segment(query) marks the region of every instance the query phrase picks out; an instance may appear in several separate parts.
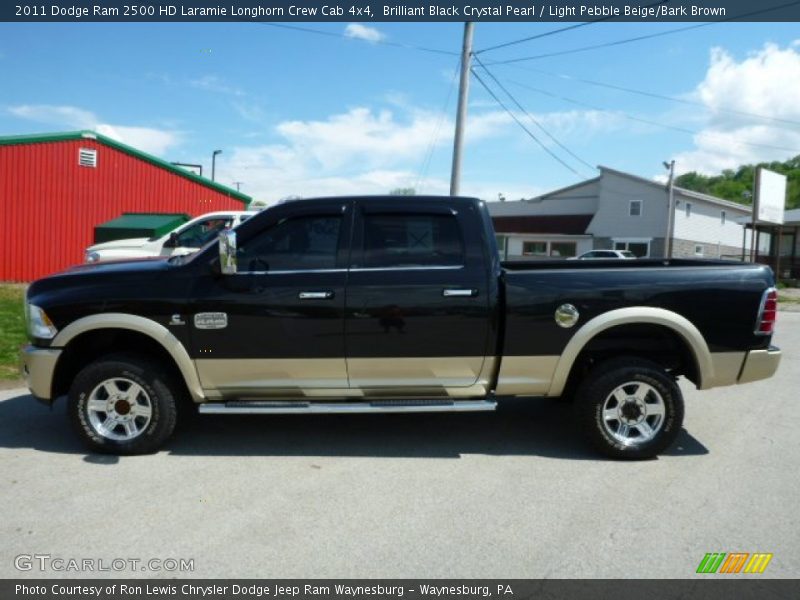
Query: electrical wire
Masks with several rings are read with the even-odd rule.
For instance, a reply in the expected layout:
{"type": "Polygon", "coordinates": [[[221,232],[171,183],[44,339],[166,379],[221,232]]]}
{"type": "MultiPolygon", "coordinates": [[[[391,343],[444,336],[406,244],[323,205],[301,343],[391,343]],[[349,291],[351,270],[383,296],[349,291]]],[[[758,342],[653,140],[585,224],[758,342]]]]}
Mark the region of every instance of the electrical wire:
{"type": "Polygon", "coordinates": [[[784,147],[737,140],[732,140],[728,137],[668,124],[632,115],[623,111],[609,109],[554,93],[520,82],[508,79],[509,82],[522,88],[556,99],[563,101],[585,108],[613,115],[618,115],[630,120],[687,134],[700,136],[722,138],[733,143],[741,145],[791,152],[800,154],[800,149],[796,149],[784,147]]]}
{"type": "Polygon", "coordinates": [[[343,33],[281,23],[257,21],[255,23],[259,25],[296,31],[329,37],[342,39],[362,41],[368,43],[414,50],[424,52],[452,56],[460,56],[459,52],[427,47],[380,39],[372,40],[368,40],[343,33]]]}
{"type": "Polygon", "coordinates": [[[453,74],[446,98],[440,114],[440,116],[429,144],[418,174],[413,187],[416,189],[420,188],[430,166],[434,152],[440,136],[441,130],[447,117],[447,113],[456,83],[458,70],[461,61],[460,58],[453,72],[453,74]]]}
{"type": "Polygon", "coordinates": [[[488,64],[493,65],[510,64],[578,53],[599,49],[623,45],[640,41],[674,34],[706,27],[726,22],[738,20],[800,4],[800,0],[795,1],[721,19],[716,21],[696,24],[675,29],[602,43],[559,51],[548,52],[530,56],[494,61],[488,64]]]}
{"type": "Polygon", "coordinates": [[[485,65],[478,56],[474,56],[474,58],[486,73],[517,107],[520,111],[524,113],[533,124],[535,125],[557,145],[576,160],[592,170],[597,168],[573,152],[548,131],[540,122],[531,115],[511,93],[485,65]]]}
{"type": "MultiPolygon", "coordinates": [[[[579,23],[527,37],[491,46],[475,52],[474,55],[531,41],[554,35],[560,33],[591,25],[616,18],[613,14],[601,18],[579,23]]],[[[649,8],[668,3],[671,0],[660,0],[643,8],[649,8]]]]}
{"type": "Polygon", "coordinates": [[[532,132],[525,125],[505,104],[483,80],[474,69],[471,69],[471,73],[486,91],[495,101],[498,105],[506,111],[511,117],[526,133],[530,137],[549,155],[567,169],[580,178],[585,177],[558,156],[549,148],[532,132]]]}
{"type": "MultiPolygon", "coordinates": [[[[609,83],[563,74],[555,73],[545,70],[517,65],[507,65],[520,70],[542,74],[552,77],[576,82],[642,96],[664,100],[687,105],[698,106],[710,110],[708,106],[701,102],[688,99],[664,95],[653,92],[631,88],[609,83]]],[[[739,110],[717,107],[712,110],[722,113],[761,119],[778,123],[800,126],[800,121],[792,120],[739,110]]]]}

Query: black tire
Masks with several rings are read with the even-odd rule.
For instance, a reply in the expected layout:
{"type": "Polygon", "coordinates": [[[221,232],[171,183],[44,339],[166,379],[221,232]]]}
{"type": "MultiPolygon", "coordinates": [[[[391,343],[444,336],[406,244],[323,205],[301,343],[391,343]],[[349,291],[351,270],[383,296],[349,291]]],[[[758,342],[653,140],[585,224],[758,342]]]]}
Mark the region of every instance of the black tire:
{"type": "Polygon", "coordinates": [[[145,454],[157,451],[172,433],[176,425],[178,400],[181,389],[157,363],[144,357],[128,355],[112,355],[91,363],[81,370],[75,378],[70,389],[68,399],[68,416],[78,434],[91,450],[106,453],[125,455],[145,454]],[[115,388],[132,395],[137,388],[130,387],[129,382],[139,385],[142,392],[136,392],[136,408],[131,408],[130,401],[119,399],[125,403],[114,402],[101,383],[115,379],[115,388]],[[114,409],[106,413],[88,410],[89,401],[95,391],[93,402],[108,402],[114,409]],[[127,422],[111,427],[103,427],[113,413],[115,419],[134,421],[133,428],[138,429],[138,433],[129,433],[127,422]],[[147,416],[136,416],[138,410],[147,416]],[[110,439],[113,437],[123,437],[128,439],[110,439]],[[108,398],[97,400],[104,395],[108,398]]]}
{"type": "Polygon", "coordinates": [[[588,375],[578,388],[575,398],[575,407],[577,420],[587,439],[598,451],[612,458],[625,459],[645,459],[654,457],[669,447],[675,440],[682,426],[684,415],[684,404],[681,392],[674,378],[656,363],[633,357],[620,357],[600,363],[588,375]],[[651,438],[643,437],[643,442],[635,442],[639,435],[647,435],[640,430],[641,424],[628,426],[628,430],[633,429],[632,438],[624,442],[617,436],[626,437],[621,428],[624,424],[622,419],[605,421],[603,413],[607,398],[610,402],[610,412],[618,408],[618,412],[631,422],[638,420],[655,432],[651,438]],[[644,406],[652,408],[639,409],[632,395],[630,400],[622,403],[611,399],[612,392],[624,385],[622,395],[634,393],[648,388],[637,388],[636,383],[645,384],[653,391],[647,391],[644,406]],[[658,409],[659,396],[663,407],[658,409]],[[650,427],[654,423],[660,423],[659,427],[650,427]],[[627,403],[628,413],[624,412],[627,403]],[[658,412],[663,413],[659,419],[658,412]]]}

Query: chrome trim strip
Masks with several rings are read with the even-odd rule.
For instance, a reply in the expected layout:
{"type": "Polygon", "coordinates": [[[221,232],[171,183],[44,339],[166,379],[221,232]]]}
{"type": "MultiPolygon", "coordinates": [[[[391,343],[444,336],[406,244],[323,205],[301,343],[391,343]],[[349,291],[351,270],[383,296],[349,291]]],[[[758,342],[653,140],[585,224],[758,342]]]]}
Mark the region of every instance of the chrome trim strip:
{"type": "Polygon", "coordinates": [[[332,269],[322,269],[290,270],[259,271],[237,271],[237,274],[256,275],[274,275],[297,274],[310,274],[327,273],[340,273],[347,272],[347,269],[341,268],[334,268],[332,269]]]}
{"type": "Polygon", "coordinates": [[[431,270],[460,270],[464,268],[464,265],[444,266],[446,265],[436,265],[434,266],[419,266],[397,267],[377,267],[371,268],[359,267],[351,268],[350,271],[357,272],[395,271],[408,271],[431,270]]]}
{"type": "Polygon", "coordinates": [[[202,404],[197,408],[201,414],[322,414],[399,413],[462,412],[492,411],[496,409],[497,402],[488,400],[468,400],[462,401],[456,400],[445,403],[439,402],[408,404],[385,402],[338,403],[332,402],[323,403],[303,402],[260,403],[262,402],[208,403],[202,404]]]}

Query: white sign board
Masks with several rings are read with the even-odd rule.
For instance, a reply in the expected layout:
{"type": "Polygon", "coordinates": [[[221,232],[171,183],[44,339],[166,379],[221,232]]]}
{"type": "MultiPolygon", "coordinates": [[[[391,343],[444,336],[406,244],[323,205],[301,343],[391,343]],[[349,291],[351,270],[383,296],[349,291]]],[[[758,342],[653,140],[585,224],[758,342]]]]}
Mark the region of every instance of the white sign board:
{"type": "Polygon", "coordinates": [[[784,224],[784,211],[786,196],[787,179],[785,175],[761,168],[757,181],[757,187],[755,191],[757,212],[756,220],[763,223],[784,224]]]}

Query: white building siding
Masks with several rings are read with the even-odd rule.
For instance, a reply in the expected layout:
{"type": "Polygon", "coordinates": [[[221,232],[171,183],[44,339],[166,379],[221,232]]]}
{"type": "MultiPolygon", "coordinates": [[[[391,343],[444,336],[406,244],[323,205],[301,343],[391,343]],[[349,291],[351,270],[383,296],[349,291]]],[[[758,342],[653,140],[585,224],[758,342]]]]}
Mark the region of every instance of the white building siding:
{"type": "MultiPolygon", "coordinates": [[[[681,196],[677,201],[675,216],[674,238],[694,241],[709,246],[704,256],[718,256],[715,248],[719,245],[725,246],[742,247],[744,229],[736,220],[747,213],[732,209],[681,196]],[[687,204],[691,205],[690,216],[687,217],[686,210],[687,204]],[[724,225],[721,215],[723,210],[727,214],[724,225]]],[[[749,248],[750,241],[746,240],[746,248],[749,248]]]]}
{"type": "Polygon", "coordinates": [[[600,185],[600,193],[597,211],[586,231],[598,237],[609,238],[627,238],[631,237],[646,238],[664,237],[666,233],[667,197],[665,191],[604,170],[600,185]],[[640,216],[630,216],[630,203],[637,200],[642,202],[640,216]]]}

